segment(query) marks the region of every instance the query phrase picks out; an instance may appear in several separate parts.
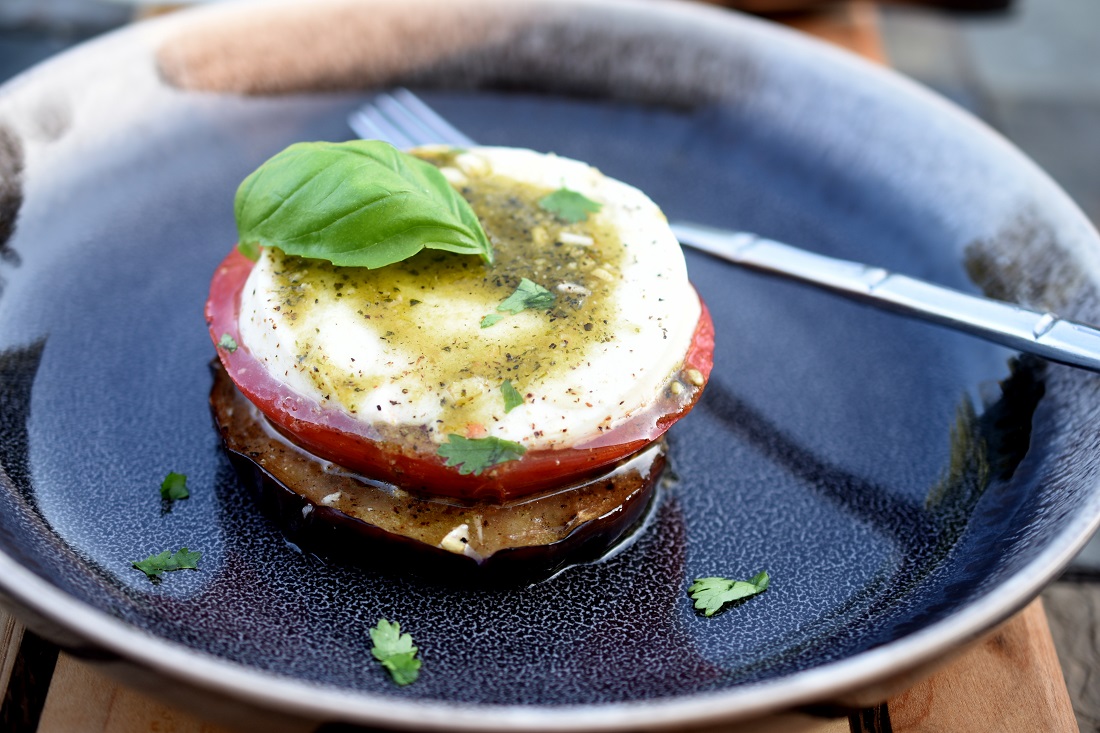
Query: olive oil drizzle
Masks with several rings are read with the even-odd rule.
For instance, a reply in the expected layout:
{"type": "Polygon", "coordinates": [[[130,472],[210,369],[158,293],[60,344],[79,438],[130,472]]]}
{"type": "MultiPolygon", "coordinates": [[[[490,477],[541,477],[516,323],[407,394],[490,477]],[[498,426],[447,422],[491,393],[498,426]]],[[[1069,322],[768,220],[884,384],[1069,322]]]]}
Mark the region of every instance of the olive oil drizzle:
{"type": "MultiPolygon", "coordinates": [[[[561,379],[584,364],[589,348],[612,339],[622,320],[612,296],[626,255],[616,229],[598,213],[577,224],[563,222],[537,205],[552,190],[487,173],[468,176],[458,189],[474,210],[495,248],[495,265],[487,266],[475,258],[428,249],[409,259],[377,270],[342,267],[272,251],[276,308],[291,326],[297,367],[320,390],[324,401],[333,401],[354,414],[382,410],[382,405],[364,404],[366,394],[391,382],[401,384],[400,400],[435,401],[444,408],[441,421],[433,426],[437,435],[466,432],[470,425],[488,425],[505,415],[500,385],[509,379],[527,402],[539,399],[543,382],[561,379]],[[319,338],[325,323],[309,321],[310,309],[338,303],[375,336],[380,347],[376,361],[355,364],[353,370],[334,364],[319,338]],[[524,277],[554,292],[554,304],[544,311],[507,315],[490,328],[480,328],[480,317],[490,313],[513,292],[524,277]]],[[[452,166],[456,155],[446,152],[420,155],[439,167],[452,166]]]]}

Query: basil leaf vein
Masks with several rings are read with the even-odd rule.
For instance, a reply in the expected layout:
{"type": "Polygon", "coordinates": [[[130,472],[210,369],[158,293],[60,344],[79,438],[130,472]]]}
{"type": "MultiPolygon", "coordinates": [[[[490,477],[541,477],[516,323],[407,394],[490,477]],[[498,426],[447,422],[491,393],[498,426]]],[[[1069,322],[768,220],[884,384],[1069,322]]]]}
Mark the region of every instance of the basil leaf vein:
{"type": "Polygon", "coordinates": [[[276,247],[288,254],[328,261],[336,265],[378,268],[406,259],[426,248],[479,256],[487,265],[493,262],[492,247],[470,205],[457,193],[435,167],[384,142],[358,140],[341,143],[315,142],[294,144],[267,161],[241,183],[234,202],[240,250],[255,259],[259,247],[276,247]]]}

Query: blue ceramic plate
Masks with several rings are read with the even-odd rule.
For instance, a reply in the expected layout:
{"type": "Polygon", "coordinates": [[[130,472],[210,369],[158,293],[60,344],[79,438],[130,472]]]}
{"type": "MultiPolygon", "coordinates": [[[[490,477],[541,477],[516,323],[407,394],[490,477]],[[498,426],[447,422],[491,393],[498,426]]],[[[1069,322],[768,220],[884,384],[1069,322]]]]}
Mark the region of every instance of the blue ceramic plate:
{"type": "Polygon", "coordinates": [[[647,191],[672,217],[749,230],[815,250],[1092,321],[1100,320],[1100,242],[1081,214],[1041,172],[980,124],[888,72],[764,24],[702,7],[611,2],[503,4],[441,2],[415,20],[389,3],[227,6],[140,25],[64,55],[7,85],[0,96],[0,202],[6,227],[0,279],[0,585],[28,623],[80,654],[110,661],[116,674],[211,715],[280,713],[315,720],[457,729],[614,728],[726,722],[858,701],[851,689],[891,690],[890,680],[928,664],[1023,606],[1070,560],[1100,519],[1100,379],[689,254],[690,275],[714,314],[718,344],[714,377],[697,409],[670,432],[673,484],[662,490],[648,523],[618,554],[529,587],[495,590],[445,588],[402,575],[363,572],[299,553],[259,512],[223,454],[207,408],[212,351],[201,314],[211,272],[235,241],[231,199],[239,181],[265,158],[296,140],[349,138],[344,118],[376,88],[397,80],[419,84],[428,102],[481,142],[549,150],[584,160],[647,191]],[[418,683],[399,690],[370,658],[368,630],[380,617],[400,621],[420,646],[424,669],[418,683]],[[749,577],[762,569],[773,577],[767,593],[709,619],[694,611],[685,589],[698,575],[749,577]],[[203,552],[199,571],[171,574],[155,586],[130,562],[183,545],[203,552]],[[163,512],[157,487],[169,470],[187,474],[192,497],[163,512]]]}

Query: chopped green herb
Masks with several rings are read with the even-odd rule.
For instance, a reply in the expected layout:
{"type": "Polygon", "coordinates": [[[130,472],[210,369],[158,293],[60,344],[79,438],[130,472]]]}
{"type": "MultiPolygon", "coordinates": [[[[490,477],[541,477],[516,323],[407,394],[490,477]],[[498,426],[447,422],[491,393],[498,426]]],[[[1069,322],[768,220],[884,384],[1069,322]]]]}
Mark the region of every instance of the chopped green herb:
{"type": "Polygon", "coordinates": [[[385,619],[380,619],[377,625],[369,631],[373,643],[372,654],[389,672],[394,682],[401,686],[411,684],[417,680],[422,661],[415,658],[418,650],[413,644],[410,633],[401,634],[400,623],[392,623],[385,619]]]}
{"type": "Polygon", "coordinates": [[[500,388],[504,401],[505,414],[509,412],[516,407],[523,404],[523,396],[515,389],[510,380],[505,380],[500,388]]]}
{"type": "Polygon", "coordinates": [[[483,317],[480,324],[481,328],[488,328],[501,320],[505,317],[500,314],[489,314],[483,317]]]}
{"type": "Polygon", "coordinates": [[[184,569],[197,569],[197,563],[201,556],[200,552],[190,552],[187,547],[183,547],[174,554],[167,550],[159,554],[150,556],[144,560],[131,563],[133,567],[144,572],[151,580],[158,581],[162,573],[184,569]]]}
{"type": "Polygon", "coordinates": [[[426,248],[479,256],[487,265],[493,262],[492,246],[470,205],[455,191],[436,167],[381,141],[355,140],[341,143],[311,142],[293,144],[267,161],[240,183],[234,203],[240,252],[255,260],[261,247],[275,247],[287,254],[325,260],[335,265],[377,268],[401,261],[426,248]]]}
{"type": "Polygon", "coordinates": [[[522,278],[516,290],[497,307],[497,311],[515,314],[527,309],[545,309],[550,307],[555,299],[554,293],[526,278],[522,278]]]}
{"type": "Polygon", "coordinates": [[[709,617],[715,614],[724,606],[729,603],[756,595],[766,590],[770,584],[770,578],[767,572],[761,572],[748,581],[740,581],[717,577],[697,578],[688,590],[694,602],[694,608],[704,611],[705,615],[709,617]]]}
{"type": "Polygon", "coordinates": [[[602,204],[589,199],[580,193],[569,189],[564,186],[539,200],[538,205],[545,211],[552,214],[569,223],[578,223],[587,220],[590,213],[596,213],[602,208],[602,204]]]}
{"type": "Polygon", "coordinates": [[[224,333],[218,342],[217,346],[231,353],[237,350],[238,345],[234,338],[228,333],[224,333]]]}
{"type": "Polygon", "coordinates": [[[439,446],[437,454],[446,459],[446,465],[451,467],[458,466],[460,475],[474,474],[479,476],[485,468],[520,458],[527,451],[521,444],[495,437],[471,439],[455,434],[448,434],[448,442],[439,446]]]}
{"type": "Polygon", "coordinates": [[[179,500],[189,498],[189,491],[186,485],[187,478],[186,475],[174,472],[170,472],[163,481],[160,488],[161,498],[167,500],[179,500]]]}

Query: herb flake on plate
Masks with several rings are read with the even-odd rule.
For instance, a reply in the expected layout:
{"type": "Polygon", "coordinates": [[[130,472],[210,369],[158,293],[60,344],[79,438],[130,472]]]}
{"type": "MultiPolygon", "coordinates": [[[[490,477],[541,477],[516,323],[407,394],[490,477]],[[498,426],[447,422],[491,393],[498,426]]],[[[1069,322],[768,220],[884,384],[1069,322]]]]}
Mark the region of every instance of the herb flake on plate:
{"type": "Polygon", "coordinates": [[[410,634],[406,633],[402,634],[400,624],[386,619],[380,619],[375,627],[369,630],[373,645],[371,652],[374,657],[390,674],[394,682],[401,687],[416,682],[422,662],[415,657],[419,649],[414,645],[410,634]]]}
{"type": "Polygon", "coordinates": [[[189,491],[186,484],[187,480],[186,475],[174,472],[169,472],[163,481],[160,487],[161,498],[169,501],[186,499],[189,498],[189,491]]]}
{"type": "Polygon", "coordinates": [[[697,578],[688,589],[696,609],[704,611],[705,616],[711,617],[727,604],[754,596],[766,590],[770,584],[770,577],[765,570],[746,581],[735,580],[719,577],[711,577],[697,578]]]}
{"type": "Polygon", "coordinates": [[[156,555],[152,555],[144,560],[132,562],[132,566],[146,574],[147,577],[154,581],[159,581],[163,573],[186,569],[197,570],[197,563],[201,557],[201,552],[190,552],[187,547],[183,547],[175,553],[167,550],[156,555]]]}

